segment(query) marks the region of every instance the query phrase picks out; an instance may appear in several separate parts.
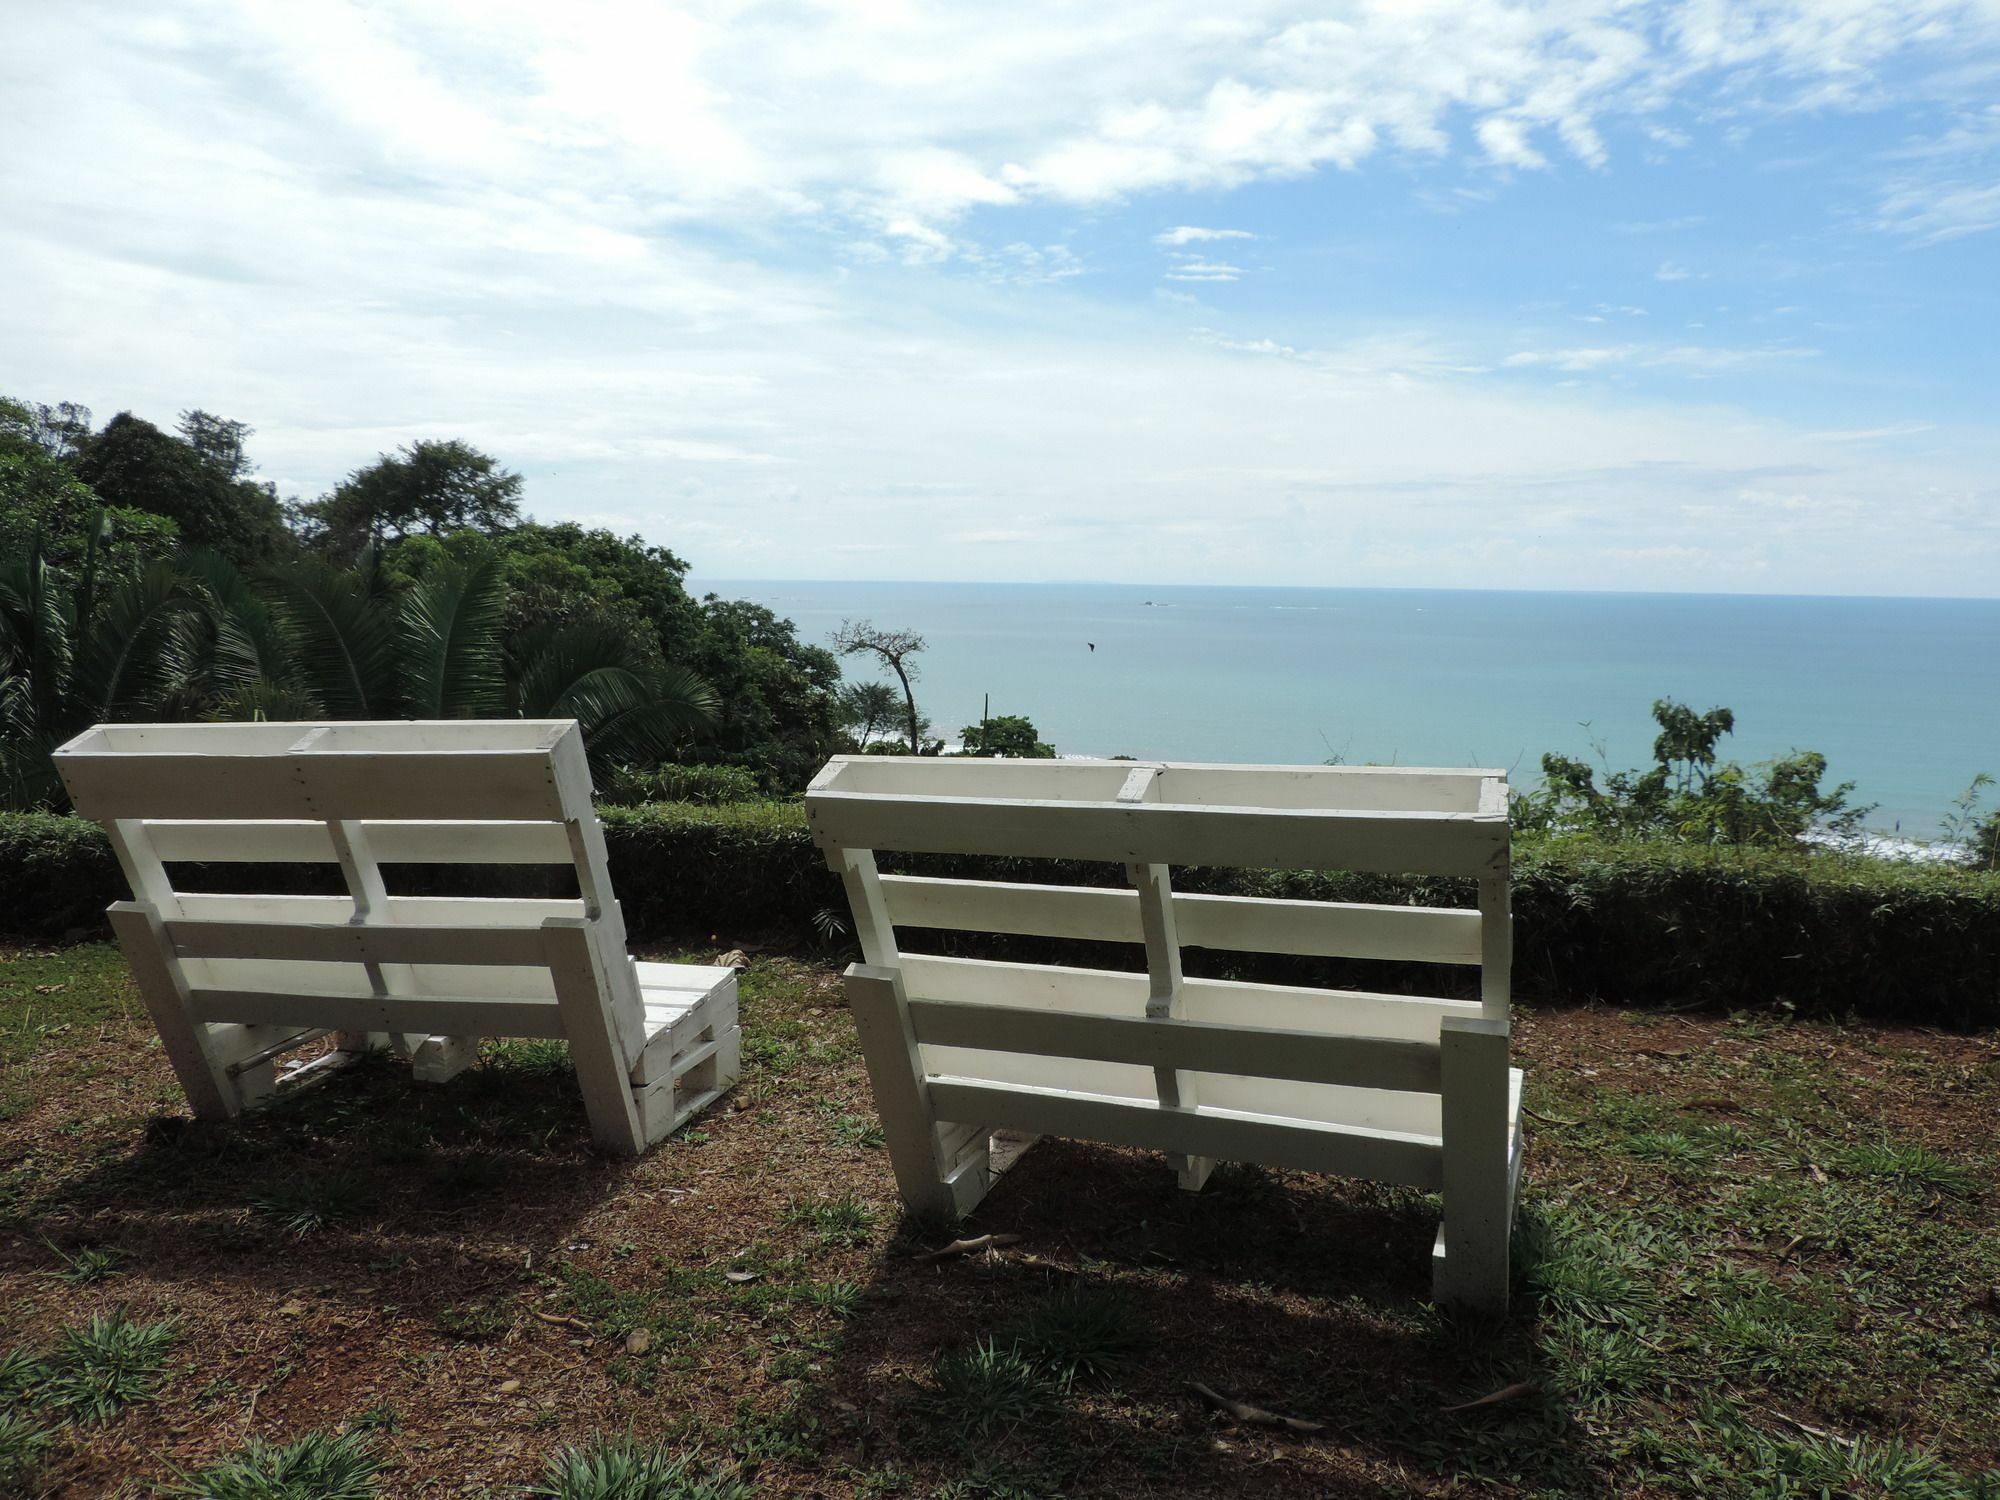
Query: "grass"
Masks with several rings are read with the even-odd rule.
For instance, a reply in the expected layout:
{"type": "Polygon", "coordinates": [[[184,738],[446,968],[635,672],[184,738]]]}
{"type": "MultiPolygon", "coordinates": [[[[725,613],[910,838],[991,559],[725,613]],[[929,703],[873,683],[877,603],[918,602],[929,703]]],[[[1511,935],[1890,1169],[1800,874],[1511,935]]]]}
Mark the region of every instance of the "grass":
{"type": "Polygon", "coordinates": [[[188,1477],[170,1493],[185,1500],[373,1500],[379,1493],[380,1464],[366,1433],[332,1434],[312,1431],[287,1444],[272,1444],[254,1437],[238,1452],[188,1477]]]}
{"type": "Polygon", "coordinates": [[[928,1403],[933,1413],[951,1429],[980,1438],[1012,1429],[1052,1409],[1061,1395],[1061,1383],[1037,1360],[1015,1344],[984,1337],[968,1345],[947,1349],[936,1357],[931,1368],[932,1390],[928,1403]]]}
{"type": "Polygon", "coordinates": [[[71,1420],[91,1424],[107,1424],[126,1407],[153,1399],[162,1383],[167,1357],[178,1336],[172,1322],[134,1323],[121,1310],[91,1315],[85,1324],[63,1328],[29,1390],[36,1404],[71,1420]]]}
{"type": "Polygon", "coordinates": [[[1113,1290],[1085,1283],[1058,1287],[1016,1320],[1009,1330],[1014,1347],[1055,1375],[1064,1386],[1080,1381],[1111,1385],[1133,1368],[1148,1344],[1143,1321],[1130,1299],[1113,1290]]]}
{"type": "Polygon", "coordinates": [[[282,1230],[296,1238],[305,1239],[335,1225],[360,1218],[375,1201],[373,1186],[357,1171],[337,1170],[324,1173],[310,1173],[296,1180],[281,1182],[254,1195],[253,1202],[256,1208],[282,1230]]]}
{"type": "Polygon", "coordinates": [[[43,1458],[51,1444],[51,1436],[25,1412],[0,1408],[0,1493],[28,1494],[28,1482],[41,1467],[43,1458]]]}
{"type": "Polygon", "coordinates": [[[1233,1164],[1187,1196],[1155,1157],[1052,1140],[1038,1144],[965,1225],[920,1225],[901,1214],[834,968],[763,956],[742,979],[749,1072],[729,1105],[635,1163],[597,1155],[561,1043],[498,1043],[452,1085],[420,1088],[383,1058],[227,1126],[190,1121],[114,950],[89,946],[0,961],[0,1289],[15,1350],[0,1353],[0,1494],[210,1493],[317,1500],[350,1480],[300,1467],[339,1442],[394,1468],[352,1482],[394,1493],[613,1496],[1423,1495],[1999,1498],[2000,1282],[2000,1047],[1992,1040],[1746,1017],[1525,1011],[1518,1033],[1533,1112],[1513,1311],[1501,1322],[1461,1319],[1426,1302],[1436,1203],[1417,1192],[1233,1164]],[[1189,1390],[1194,1380],[1237,1400],[1329,1425],[1319,1439],[1233,1422],[1189,1390]],[[911,1252],[987,1231],[1021,1236],[998,1253],[926,1262],[911,1252]],[[1508,1399],[1463,1411],[1444,1410],[1503,1389],[1508,1399]]]}
{"type": "Polygon", "coordinates": [[[538,1482],[527,1493],[548,1500],[747,1500],[755,1491],[731,1470],[707,1467],[696,1454],[675,1452],[666,1445],[646,1446],[630,1437],[600,1439],[560,1451],[548,1461],[538,1482]]]}
{"type": "Polygon", "coordinates": [[[877,1221],[874,1211],[851,1194],[832,1199],[817,1199],[793,1203],[787,1214],[787,1221],[809,1227],[820,1245],[830,1247],[857,1247],[869,1241],[877,1221]]]}

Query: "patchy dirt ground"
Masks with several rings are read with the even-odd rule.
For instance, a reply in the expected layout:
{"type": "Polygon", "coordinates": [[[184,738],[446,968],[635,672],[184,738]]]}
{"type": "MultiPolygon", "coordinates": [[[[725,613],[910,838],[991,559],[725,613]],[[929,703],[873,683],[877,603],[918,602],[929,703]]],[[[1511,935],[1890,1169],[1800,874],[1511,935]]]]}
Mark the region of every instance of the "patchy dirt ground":
{"type": "Polygon", "coordinates": [[[624,1431],[699,1451],[766,1495],[2000,1494],[2000,1307],[2000,1040],[1612,1009],[1522,1012],[1515,1049],[1530,1069],[1530,1142],[1516,1312],[1501,1326],[1457,1323],[1424,1303],[1436,1205],[1413,1192],[1237,1167],[1185,1196],[1157,1157],[1055,1140],[1035,1145],[964,1228],[904,1222],[832,968],[769,958],[744,976],[745,1078],[725,1104],[636,1164],[597,1158],[559,1045],[505,1044],[451,1085],[421,1086],[390,1064],[360,1066],[229,1127],[191,1121],[114,949],[0,954],[0,1350],[42,1360],[95,1312],[172,1325],[155,1392],[96,1422],[23,1377],[11,1409],[49,1441],[23,1493],[39,1496],[141,1495],[258,1437],[362,1428],[385,1461],[384,1495],[519,1495],[560,1447],[624,1431]],[[1319,1425],[1315,1433],[1241,1423],[1195,1392],[1191,1384],[1319,1425]],[[920,1260],[958,1233],[1019,1236],[992,1254],[920,1260]]]}

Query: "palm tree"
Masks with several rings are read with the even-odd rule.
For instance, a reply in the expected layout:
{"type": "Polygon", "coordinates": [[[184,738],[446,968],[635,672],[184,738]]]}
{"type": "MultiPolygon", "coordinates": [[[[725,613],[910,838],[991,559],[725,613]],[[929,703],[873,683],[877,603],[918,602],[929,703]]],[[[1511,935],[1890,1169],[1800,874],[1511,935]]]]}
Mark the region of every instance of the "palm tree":
{"type": "Polygon", "coordinates": [[[83,560],[74,584],[48,562],[41,536],[36,535],[25,555],[0,566],[0,802],[14,808],[60,805],[66,799],[49,755],[58,745],[99,720],[170,717],[172,706],[186,698],[197,679],[202,655],[201,603],[186,577],[171,559],[155,559],[107,580],[102,575],[111,533],[110,520],[100,512],[90,526],[83,560]]]}
{"type": "Polygon", "coordinates": [[[595,775],[604,779],[616,765],[656,765],[709,724],[718,704],[710,685],[686,669],[660,663],[618,626],[589,618],[501,640],[506,588],[501,554],[483,539],[454,544],[413,583],[394,587],[371,557],[353,571],[306,559],[263,573],[253,583],[218,554],[197,550],[150,561],[106,581],[102,576],[110,523],[100,516],[74,581],[48,564],[38,540],[25,558],[0,567],[0,804],[10,808],[60,807],[66,800],[49,758],[54,747],[98,721],[136,719],[575,717],[582,727],[595,775]]]}

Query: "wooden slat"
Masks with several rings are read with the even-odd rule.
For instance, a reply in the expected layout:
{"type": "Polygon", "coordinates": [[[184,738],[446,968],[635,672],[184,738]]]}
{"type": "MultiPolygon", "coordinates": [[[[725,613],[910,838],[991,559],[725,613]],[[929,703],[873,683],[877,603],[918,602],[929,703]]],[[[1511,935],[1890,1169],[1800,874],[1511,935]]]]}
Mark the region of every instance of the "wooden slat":
{"type": "Polygon", "coordinates": [[[1258,1163],[1294,1170],[1329,1172],[1435,1190],[1441,1181],[1440,1142],[1434,1137],[1359,1128],[1326,1128],[1209,1109],[1182,1110],[1058,1091],[932,1077],[927,1084],[932,1104],[939,1118],[975,1120],[1017,1130],[1086,1139],[1170,1153],[1258,1163]]]}
{"type": "Polygon", "coordinates": [[[260,960],[497,966],[531,966],[543,963],[542,941],[537,927],[498,928],[486,926],[411,925],[388,926],[342,923],[307,923],[182,919],[166,922],[165,930],[181,957],[260,960]]]}
{"type": "Polygon", "coordinates": [[[565,1037],[561,1014],[554,999],[386,997],[357,993],[333,993],[198,987],[189,991],[190,1008],[196,1019],[301,1027],[320,1026],[351,1032],[419,1032],[442,1035],[554,1038],[565,1037]]]}
{"type": "MultiPolygon", "coordinates": [[[[1196,979],[1184,983],[1187,1018],[1231,1024],[1427,1042],[1435,1042],[1442,1017],[1481,1015],[1479,1003],[1436,998],[1196,979]]],[[[1142,1015],[1149,987],[1144,974],[904,953],[899,960],[909,995],[923,999],[1011,1005],[1084,1014],[1142,1015]]]]}
{"type": "Polygon", "coordinates": [[[1228,896],[1178,894],[1174,900],[1181,944],[1218,950],[1471,965],[1481,963],[1481,920],[1478,911],[1470,910],[1228,896]]]}
{"type": "MultiPolygon", "coordinates": [[[[1476,965],[1482,961],[1480,913],[1467,910],[1176,893],[1172,902],[1181,945],[1221,950],[1476,965]]],[[[883,876],[880,883],[896,926],[1137,943],[1144,939],[1136,890],[903,876],[883,876]]]]}
{"type": "Polygon", "coordinates": [[[1138,943],[1144,940],[1135,890],[902,876],[879,877],[891,920],[897,926],[1138,943]]]}
{"type": "Polygon", "coordinates": [[[549,753],[543,750],[473,750],[411,753],[349,752],[311,749],[299,754],[242,754],[220,749],[215,753],[76,753],[64,760],[61,770],[80,814],[89,818],[238,819],[246,817],[289,819],[418,820],[456,818],[509,821],[559,819],[563,808],[549,753]]]}
{"type": "MultiPolygon", "coordinates": [[[[503,822],[486,819],[469,819],[456,822],[363,820],[377,862],[444,864],[570,864],[572,855],[564,825],[554,822],[503,822]]],[[[295,820],[178,821],[147,819],[144,824],[160,860],[178,862],[332,863],[336,860],[324,822],[295,820]]]]}
{"type": "Polygon", "coordinates": [[[1118,805],[976,798],[878,796],[824,790],[807,796],[808,822],[822,848],[851,848],[1285,869],[1325,868],[1467,876],[1485,875],[1507,856],[1508,827],[1505,819],[1455,813],[1281,811],[1165,804],[1118,805]]]}
{"type": "Polygon", "coordinates": [[[909,1009],[918,1042],[930,1045],[1072,1057],[1147,1066],[1416,1092],[1437,1092],[1440,1057],[1435,1043],[1238,1026],[1214,1022],[1129,1016],[1080,1015],[1036,1009],[931,1000],[911,1000],[909,1009]]]}
{"type": "MultiPolygon", "coordinates": [[[[452,898],[391,896],[385,907],[397,925],[419,926],[428,925],[502,928],[538,925],[549,917],[575,917],[584,915],[582,902],[573,898],[452,898]]],[[[182,911],[188,919],[320,924],[327,925],[349,921],[354,915],[353,901],[346,896],[314,896],[181,893],[178,898],[182,911]]]]}

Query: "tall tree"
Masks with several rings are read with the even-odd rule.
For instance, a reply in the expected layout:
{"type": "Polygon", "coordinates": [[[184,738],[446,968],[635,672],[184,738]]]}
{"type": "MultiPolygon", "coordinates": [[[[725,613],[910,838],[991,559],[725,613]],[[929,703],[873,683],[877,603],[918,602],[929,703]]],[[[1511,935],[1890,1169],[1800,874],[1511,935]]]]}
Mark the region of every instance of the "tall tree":
{"type": "Polygon", "coordinates": [[[886,630],[875,626],[871,620],[857,621],[844,621],[832,637],[835,648],[842,655],[872,655],[893,672],[901,686],[905,704],[907,736],[911,755],[922,754],[921,726],[912,684],[919,674],[913,658],[925,649],[924,637],[914,632],[886,630]]]}
{"type": "Polygon", "coordinates": [[[460,441],[421,440],[352,473],[333,493],[300,507],[309,545],[333,561],[350,565],[366,549],[421,533],[439,539],[465,529],[491,535],[518,523],[522,476],[501,468],[493,458],[460,441]]]}
{"type": "MultiPolygon", "coordinates": [[[[173,521],[187,542],[213,548],[239,564],[249,565],[282,556],[291,543],[273,487],[243,478],[230,464],[126,411],[117,415],[84,445],[74,464],[76,475],[110,506],[152,513],[173,521]]],[[[193,413],[228,428],[236,425],[193,413]]]]}

